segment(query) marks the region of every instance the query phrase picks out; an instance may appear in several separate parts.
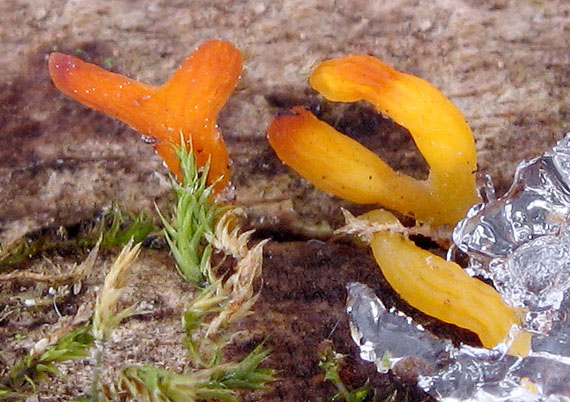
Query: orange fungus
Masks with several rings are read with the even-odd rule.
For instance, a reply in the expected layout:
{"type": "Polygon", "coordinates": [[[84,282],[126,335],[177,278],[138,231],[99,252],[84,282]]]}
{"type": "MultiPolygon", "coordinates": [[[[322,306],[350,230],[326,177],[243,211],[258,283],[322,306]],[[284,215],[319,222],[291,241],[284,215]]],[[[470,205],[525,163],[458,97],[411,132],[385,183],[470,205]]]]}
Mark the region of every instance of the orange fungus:
{"type": "Polygon", "coordinates": [[[219,179],[215,186],[218,191],[225,187],[229,178],[229,158],[225,144],[216,122],[217,114],[224,105],[237,84],[242,68],[242,54],[230,43],[218,40],[209,40],[200,46],[186,58],[167,82],[160,86],[151,86],[119,74],[113,73],[69,55],[54,52],[50,55],[48,65],[51,78],[58,89],[81,103],[110,115],[131,126],[142,135],[151,137],[156,141],[154,147],[172,172],[180,179],[181,173],[175,147],[180,145],[181,134],[187,142],[192,141],[192,148],[199,166],[204,166],[210,158],[209,184],[219,179]]]}

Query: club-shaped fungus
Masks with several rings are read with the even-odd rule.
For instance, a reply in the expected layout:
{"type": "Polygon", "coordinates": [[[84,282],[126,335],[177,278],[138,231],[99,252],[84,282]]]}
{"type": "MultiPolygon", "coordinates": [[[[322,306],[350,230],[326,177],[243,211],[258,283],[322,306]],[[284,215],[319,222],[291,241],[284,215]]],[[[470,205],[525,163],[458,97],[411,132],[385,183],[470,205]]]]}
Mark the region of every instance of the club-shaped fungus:
{"type": "MultiPolygon", "coordinates": [[[[441,320],[469,330],[478,335],[483,346],[491,348],[502,342],[510,342],[509,353],[524,356],[529,351],[529,334],[521,331],[516,327],[521,325],[522,312],[508,307],[494,288],[479,280],[470,276],[459,266],[417,246],[403,234],[387,230],[375,232],[371,237],[370,244],[375,259],[381,268],[383,275],[404,300],[425,313],[441,320]],[[513,336],[509,341],[508,336],[513,336]]],[[[392,226],[400,224],[397,219],[391,212],[378,209],[359,217],[375,224],[392,226]]]]}
{"type": "MultiPolygon", "coordinates": [[[[430,169],[429,177],[424,182],[393,170],[378,156],[357,142],[316,118],[312,113],[302,107],[296,107],[275,117],[268,128],[268,140],[280,159],[320,189],[354,202],[381,205],[432,226],[455,225],[472,205],[480,201],[475,188],[476,155],[473,135],[462,114],[441,92],[424,80],[398,71],[374,57],[363,55],[351,55],[322,62],[310,76],[310,85],[328,100],[342,102],[368,101],[378,110],[408,129],[430,169]]],[[[470,330],[477,334],[484,346],[490,348],[508,339],[512,327],[520,326],[520,313],[506,305],[499,294],[490,286],[470,276],[460,267],[418,247],[401,233],[380,231],[369,237],[375,258],[393,289],[412,306],[438,319],[470,330]]],[[[510,353],[525,354],[528,350],[530,336],[520,331],[511,342],[510,353]]],[[[398,221],[390,212],[377,210],[364,217],[381,225],[394,226],[398,221]]]]}
{"type": "Polygon", "coordinates": [[[225,187],[229,178],[229,158],[225,144],[216,122],[217,114],[224,105],[237,84],[242,68],[242,54],[230,43],[218,40],[208,40],[188,56],[167,82],[160,86],[151,86],[119,74],[113,73],[69,55],[54,52],[50,55],[48,65],[51,77],[56,87],[69,96],[90,107],[115,117],[137,130],[140,134],[155,139],[154,147],[172,172],[180,179],[181,171],[175,149],[180,146],[181,134],[186,142],[190,142],[199,166],[203,166],[210,160],[208,183],[214,183],[217,191],[225,187]]]}
{"type": "Polygon", "coordinates": [[[463,217],[470,206],[479,201],[475,188],[476,155],[473,135],[462,114],[443,94],[426,81],[398,71],[374,57],[361,55],[350,55],[342,58],[329,60],[320,64],[310,77],[310,85],[328,100],[342,102],[368,101],[378,110],[409,130],[419,150],[430,167],[429,179],[421,181],[395,171],[377,156],[352,139],[340,133],[302,108],[295,108],[288,114],[283,114],[274,118],[268,130],[268,140],[280,159],[321,189],[353,202],[381,205],[432,225],[454,224],[463,217]]]}

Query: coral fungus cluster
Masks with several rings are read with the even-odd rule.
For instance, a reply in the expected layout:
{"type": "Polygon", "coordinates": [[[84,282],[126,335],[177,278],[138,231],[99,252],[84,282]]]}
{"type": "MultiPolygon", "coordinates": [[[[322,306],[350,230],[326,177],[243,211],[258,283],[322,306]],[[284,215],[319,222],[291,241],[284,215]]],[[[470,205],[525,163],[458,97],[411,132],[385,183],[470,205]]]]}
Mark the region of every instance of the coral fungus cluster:
{"type": "MultiPolygon", "coordinates": [[[[328,60],[320,64],[309,78],[310,85],[328,100],[342,102],[368,101],[378,110],[408,129],[430,168],[428,180],[420,181],[395,171],[376,155],[357,142],[316,118],[310,111],[298,106],[274,118],[266,134],[271,145],[282,160],[319,188],[353,202],[380,205],[414,218],[422,224],[435,226],[456,224],[472,205],[480,201],[475,190],[476,155],[473,135],[462,114],[443,94],[426,81],[398,71],[374,57],[362,55],[351,55],[341,58],[328,60]]],[[[376,260],[387,280],[398,294],[412,306],[438,319],[470,330],[477,334],[485,347],[491,348],[502,342],[510,342],[512,354],[525,354],[528,350],[529,335],[515,331],[521,324],[519,312],[505,305],[501,297],[491,286],[471,277],[460,267],[418,247],[405,237],[405,229],[389,211],[378,210],[364,217],[380,228],[368,238],[376,260]]]]}
{"type": "MultiPolygon", "coordinates": [[[[444,95],[425,80],[398,71],[374,57],[362,55],[351,55],[322,62],[310,77],[310,85],[328,100],[338,102],[368,101],[378,110],[409,130],[419,150],[430,167],[429,179],[421,181],[395,171],[370,150],[316,118],[311,112],[300,106],[275,116],[268,129],[268,140],[280,159],[319,188],[353,202],[380,205],[431,226],[454,225],[478,199],[475,187],[476,156],[473,136],[462,114],[444,95]]],[[[198,162],[203,167],[210,158],[209,180],[219,190],[225,186],[229,177],[227,152],[215,119],[237,83],[242,61],[239,51],[227,42],[213,40],[204,43],[186,59],[170,79],[163,86],[153,87],[105,70],[72,57],[56,53],[50,55],[49,68],[54,84],[65,93],[89,106],[115,116],[143,134],[156,140],[154,146],[172,171],[179,176],[180,170],[174,148],[180,142],[180,134],[191,143],[198,162]]],[[[520,325],[519,314],[503,302],[499,294],[490,286],[470,277],[458,266],[417,247],[402,232],[378,231],[370,239],[375,258],[394,290],[413,306],[439,319],[471,330],[479,336],[484,346],[491,347],[507,339],[512,327],[520,325]]],[[[364,217],[378,224],[392,226],[400,222],[388,211],[378,211],[364,217]]],[[[525,342],[518,342],[511,352],[525,354],[525,342]]]]}

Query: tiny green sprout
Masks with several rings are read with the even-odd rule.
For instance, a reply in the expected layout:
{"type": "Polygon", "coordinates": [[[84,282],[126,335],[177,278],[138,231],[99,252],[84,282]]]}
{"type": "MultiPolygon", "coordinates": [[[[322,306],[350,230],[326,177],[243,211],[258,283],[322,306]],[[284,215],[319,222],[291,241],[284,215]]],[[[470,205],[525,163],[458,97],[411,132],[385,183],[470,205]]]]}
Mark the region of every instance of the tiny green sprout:
{"type": "Polygon", "coordinates": [[[355,389],[351,389],[345,385],[340,376],[340,369],[343,363],[344,356],[334,351],[332,347],[332,342],[328,341],[324,341],[320,346],[320,350],[319,355],[320,359],[319,366],[323,372],[325,380],[331,381],[336,387],[338,392],[330,399],[333,401],[359,402],[370,401],[378,401],[377,396],[367,383],[360,387],[355,389]]]}
{"type": "Polygon", "coordinates": [[[117,386],[119,393],[129,400],[171,402],[192,402],[201,400],[238,401],[236,392],[240,390],[264,389],[268,383],[274,381],[276,372],[272,369],[260,368],[259,365],[268,355],[271,351],[259,345],[239,363],[227,363],[219,364],[209,369],[198,370],[183,374],[178,374],[165,370],[149,366],[132,366],[124,368],[119,374],[117,381],[117,386]]]}
{"type": "Polygon", "coordinates": [[[112,69],[114,65],[114,58],[112,57],[106,57],[103,61],[103,67],[106,69],[112,69]]]}
{"type": "Polygon", "coordinates": [[[216,183],[208,186],[206,180],[208,175],[209,163],[201,171],[191,150],[181,138],[181,145],[176,151],[179,158],[183,178],[180,184],[172,177],[172,185],[177,199],[177,203],[173,219],[170,224],[159,210],[158,213],[164,227],[164,233],[176,262],[178,272],[184,280],[198,287],[205,287],[212,277],[210,258],[212,251],[212,247],[205,238],[213,233],[216,219],[229,208],[218,203],[212,199],[213,187],[216,183]]]}
{"type": "Polygon", "coordinates": [[[263,344],[260,344],[241,361],[234,364],[235,367],[225,371],[221,370],[213,375],[211,379],[211,384],[213,388],[215,384],[231,389],[260,389],[265,388],[266,384],[274,381],[277,371],[273,369],[265,368],[259,368],[260,363],[270,355],[271,349],[265,347],[263,344]]]}
{"type": "Polygon", "coordinates": [[[55,363],[80,359],[89,356],[89,350],[93,343],[93,338],[90,333],[91,325],[88,323],[64,335],[51,346],[44,350],[33,349],[28,355],[20,360],[12,369],[6,378],[0,379],[0,396],[22,388],[27,384],[34,390],[37,382],[46,379],[48,375],[60,375],[55,363]]]}

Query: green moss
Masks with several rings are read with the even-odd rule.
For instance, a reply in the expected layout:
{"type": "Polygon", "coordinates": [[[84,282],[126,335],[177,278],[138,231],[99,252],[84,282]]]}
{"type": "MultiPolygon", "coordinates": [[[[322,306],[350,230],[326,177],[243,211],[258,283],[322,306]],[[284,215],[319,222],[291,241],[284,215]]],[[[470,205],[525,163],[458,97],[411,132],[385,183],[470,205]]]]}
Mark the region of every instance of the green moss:
{"type": "Polygon", "coordinates": [[[177,151],[183,176],[182,184],[172,179],[172,184],[177,200],[177,204],[170,221],[164,217],[162,213],[158,212],[164,227],[164,233],[176,262],[178,272],[185,281],[199,287],[207,286],[208,279],[211,275],[210,256],[212,252],[212,247],[205,238],[213,233],[215,221],[223,212],[227,211],[228,207],[212,200],[213,190],[213,185],[208,186],[206,182],[208,174],[208,165],[201,172],[197,165],[191,149],[186,148],[184,140],[181,146],[177,151]]]}
{"type": "Polygon", "coordinates": [[[16,241],[10,248],[0,253],[0,273],[12,270],[32,259],[44,254],[54,252],[68,252],[82,253],[91,248],[96,244],[100,237],[102,237],[101,248],[114,248],[123,247],[132,237],[135,243],[143,241],[153,232],[157,231],[156,227],[142,212],[138,215],[122,211],[117,205],[111,207],[103,210],[99,217],[68,228],[61,227],[56,230],[48,229],[33,233],[25,236],[16,241]]]}
{"type": "Polygon", "coordinates": [[[271,351],[259,345],[239,363],[232,363],[220,364],[207,370],[192,371],[184,374],[178,374],[151,366],[131,366],[123,369],[119,375],[118,385],[119,391],[122,395],[132,400],[144,400],[182,402],[192,402],[199,400],[237,401],[237,391],[259,389],[264,388],[268,382],[273,381],[276,373],[273,369],[260,368],[259,365],[271,351]]]}
{"type": "Polygon", "coordinates": [[[319,356],[320,360],[319,365],[324,375],[325,380],[332,382],[336,387],[338,392],[330,399],[334,401],[359,402],[370,401],[378,401],[377,396],[370,386],[366,383],[360,387],[353,389],[347,386],[342,380],[340,374],[344,356],[334,351],[332,347],[332,342],[325,341],[320,346],[319,356]]]}
{"type": "Polygon", "coordinates": [[[90,334],[91,324],[86,324],[81,327],[70,332],[61,337],[53,346],[49,347],[44,351],[40,353],[35,353],[31,352],[26,356],[18,361],[12,369],[4,377],[0,379],[0,396],[6,396],[19,392],[24,392],[30,389],[35,390],[37,382],[42,381],[47,379],[49,375],[58,375],[59,373],[54,363],[73,360],[85,357],[89,355],[89,349],[93,343],[93,338],[90,334]]]}

